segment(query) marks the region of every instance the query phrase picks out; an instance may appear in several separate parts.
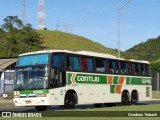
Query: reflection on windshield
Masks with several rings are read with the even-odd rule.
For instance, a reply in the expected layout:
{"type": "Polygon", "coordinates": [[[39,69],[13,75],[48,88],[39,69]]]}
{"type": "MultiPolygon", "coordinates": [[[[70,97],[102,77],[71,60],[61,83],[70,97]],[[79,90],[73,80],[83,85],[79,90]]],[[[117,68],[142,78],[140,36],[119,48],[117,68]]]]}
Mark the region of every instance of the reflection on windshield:
{"type": "Polygon", "coordinates": [[[14,83],[14,88],[15,90],[28,89],[39,89],[46,88],[48,87],[47,72],[47,67],[28,67],[24,68],[16,69],[16,79],[14,83]]]}

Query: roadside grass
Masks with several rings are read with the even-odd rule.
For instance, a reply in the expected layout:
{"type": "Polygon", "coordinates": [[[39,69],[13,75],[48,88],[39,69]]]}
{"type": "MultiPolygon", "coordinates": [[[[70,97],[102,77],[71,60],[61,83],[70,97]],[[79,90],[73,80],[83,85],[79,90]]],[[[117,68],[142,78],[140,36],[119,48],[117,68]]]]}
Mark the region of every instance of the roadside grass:
{"type": "Polygon", "coordinates": [[[0,106],[14,106],[13,100],[12,99],[8,100],[4,99],[5,98],[0,97],[0,106]]]}
{"type": "Polygon", "coordinates": [[[160,91],[152,91],[152,97],[153,99],[157,99],[160,98],[160,91]]]}
{"type": "Polygon", "coordinates": [[[9,101],[1,103],[0,102],[0,106],[14,106],[14,103],[12,102],[7,102],[9,101]]]}

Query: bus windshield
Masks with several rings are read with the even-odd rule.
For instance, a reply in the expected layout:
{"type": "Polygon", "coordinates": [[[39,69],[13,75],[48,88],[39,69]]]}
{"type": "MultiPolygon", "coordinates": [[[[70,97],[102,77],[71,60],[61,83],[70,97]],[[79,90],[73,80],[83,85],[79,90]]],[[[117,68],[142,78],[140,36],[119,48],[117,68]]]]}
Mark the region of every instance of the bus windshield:
{"type": "Polygon", "coordinates": [[[39,66],[37,67],[29,67],[17,68],[16,71],[14,86],[14,90],[18,90],[33,89],[43,89],[48,87],[47,71],[47,67],[43,66],[39,66]]]}

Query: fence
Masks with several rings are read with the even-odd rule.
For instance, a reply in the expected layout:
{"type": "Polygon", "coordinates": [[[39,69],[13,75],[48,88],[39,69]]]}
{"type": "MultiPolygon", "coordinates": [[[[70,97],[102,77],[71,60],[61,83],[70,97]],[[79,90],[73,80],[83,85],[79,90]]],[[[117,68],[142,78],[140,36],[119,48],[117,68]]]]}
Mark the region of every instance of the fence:
{"type": "Polygon", "coordinates": [[[13,84],[15,72],[14,70],[7,70],[3,71],[3,72],[1,76],[0,83],[0,94],[5,93],[5,92],[13,90],[13,84]]]}
{"type": "Polygon", "coordinates": [[[160,73],[153,73],[152,76],[152,87],[153,95],[152,93],[153,98],[160,98],[160,73]]]}

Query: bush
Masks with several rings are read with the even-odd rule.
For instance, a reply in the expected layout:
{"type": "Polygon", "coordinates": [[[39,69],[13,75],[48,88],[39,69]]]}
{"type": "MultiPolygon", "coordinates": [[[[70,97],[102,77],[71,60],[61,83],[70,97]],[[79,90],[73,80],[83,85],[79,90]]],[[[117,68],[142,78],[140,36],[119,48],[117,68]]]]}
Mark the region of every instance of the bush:
{"type": "Polygon", "coordinates": [[[8,91],[5,93],[7,96],[6,100],[7,99],[13,99],[14,95],[14,92],[12,91],[8,91]]]}
{"type": "Polygon", "coordinates": [[[151,69],[153,73],[160,72],[160,59],[156,60],[151,62],[151,69]]]}

